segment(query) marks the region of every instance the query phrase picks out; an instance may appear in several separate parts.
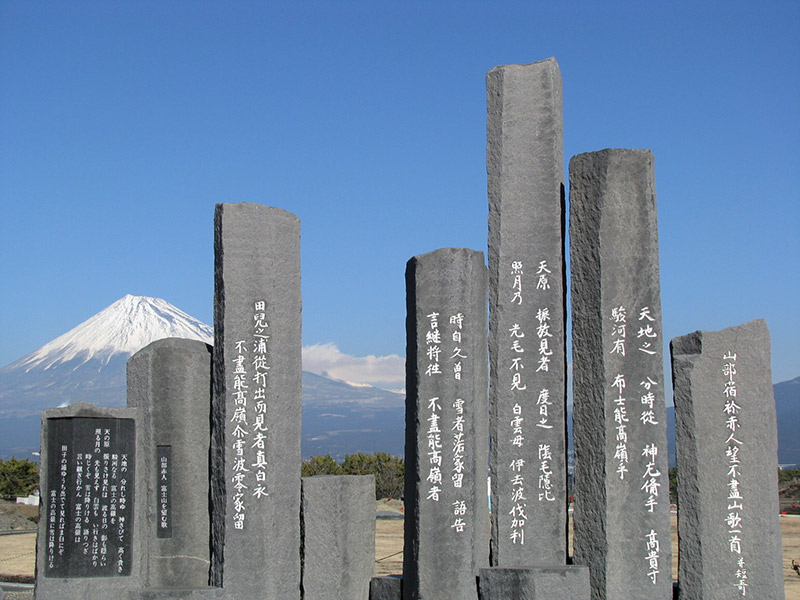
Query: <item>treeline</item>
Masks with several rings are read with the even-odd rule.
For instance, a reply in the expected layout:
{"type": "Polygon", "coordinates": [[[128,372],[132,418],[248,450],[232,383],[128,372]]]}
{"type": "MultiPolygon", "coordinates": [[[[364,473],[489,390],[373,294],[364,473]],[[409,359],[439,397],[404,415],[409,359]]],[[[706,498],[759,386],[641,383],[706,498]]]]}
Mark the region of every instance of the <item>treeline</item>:
{"type": "Polygon", "coordinates": [[[26,496],[34,492],[39,486],[39,470],[37,464],[27,459],[19,460],[12,456],[9,460],[0,460],[0,497],[7,497],[26,496]]]}
{"type": "Polygon", "coordinates": [[[303,460],[301,471],[303,477],[328,474],[337,475],[363,475],[374,474],[376,482],[376,499],[387,498],[398,498],[403,495],[404,485],[404,464],[403,459],[384,452],[376,452],[372,454],[359,453],[351,455],[346,455],[344,460],[340,463],[329,455],[320,455],[311,457],[307,460],[303,460]]]}

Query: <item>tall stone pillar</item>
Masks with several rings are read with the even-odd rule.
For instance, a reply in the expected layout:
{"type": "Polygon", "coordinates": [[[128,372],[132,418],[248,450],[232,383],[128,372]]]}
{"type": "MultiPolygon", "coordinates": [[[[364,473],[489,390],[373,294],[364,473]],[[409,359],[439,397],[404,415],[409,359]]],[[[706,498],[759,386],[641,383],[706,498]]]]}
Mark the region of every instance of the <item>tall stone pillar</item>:
{"type": "Polygon", "coordinates": [[[493,527],[491,563],[496,566],[565,565],[567,552],[566,361],[565,329],[564,206],[562,131],[562,89],[560,71],[554,58],[534,64],[498,66],[487,74],[487,162],[489,199],[490,383],[491,478],[493,527]]]}
{"type": "Polygon", "coordinates": [[[127,406],[140,409],[147,445],[139,450],[144,456],[146,486],[141,497],[148,517],[147,525],[140,533],[147,549],[146,572],[146,586],[154,588],[174,587],[197,588],[208,586],[210,565],[209,468],[211,382],[211,346],[196,340],[171,338],[155,341],[132,356],[127,363],[127,406]]]}
{"type": "Polygon", "coordinates": [[[297,217],[281,209],[253,204],[217,204],[215,216],[215,276],[212,447],[215,476],[211,493],[214,506],[212,536],[212,584],[224,587],[226,597],[300,599],[301,345],[300,226],[297,217]]]}
{"type": "Polygon", "coordinates": [[[719,331],[700,331],[673,339],[671,345],[676,421],[678,487],[680,495],[678,531],[679,535],[679,598],[710,600],[745,597],[781,600],[785,598],[777,483],[777,425],[771,373],[769,333],[764,319],[719,331]]]}
{"type": "Polygon", "coordinates": [[[478,598],[476,579],[480,568],[488,566],[489,520],[487,501],[488,441],[487,358],[486,322],[487,276],[482,253],[471,250],[448,248],[415,257],[409,261],[406,272],[407,308],[405,526],[403,593],[404,599],[469,600],[478,598]]]}
{"type": "Polygon", "coordinates": [[[575,471],[574,552],[575,564],[590,566],[592,599],[656,600],[672,598],[668,473],[657,224],[652,153],[646,150],[607,150],[575,156],[570,162],[570,248],[572,283],[573,368],[575,471]]]}

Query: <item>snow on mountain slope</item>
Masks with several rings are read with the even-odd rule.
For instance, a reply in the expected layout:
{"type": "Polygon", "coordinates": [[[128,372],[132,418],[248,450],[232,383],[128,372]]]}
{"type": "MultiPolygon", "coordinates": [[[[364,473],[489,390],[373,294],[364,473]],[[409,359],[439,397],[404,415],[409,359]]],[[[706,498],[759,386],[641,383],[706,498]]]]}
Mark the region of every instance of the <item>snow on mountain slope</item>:
{"type": "Polygon", "coordinates": [[[213,340],[213,329],[161,299],[127,295],[94,316],[30,354],[0,370],[0,418],[21,417],[37,413],[43,409],[79,401],[83,401],[105,406],[123,406],[125,402],[125,364],[131,355],[156,340],[171,337],[195,339],[211,344],[213,340]]]}
{"type": "Polygon", "coordinates": [[[32,353],[3,369],[14,370],[22,369],[26,372],[38,367],[46,370],[59,364],[79,359],[82,364],[94,358],[106,363],[116,354],[131,355],[156,340],[171,337],[176,337],[201,340],[209,344],[213,343],[213,329],[161,299],[156,298],[126,295],[99,313],[32,353]]]}
{"type": "MultiPolygon", "coordinates": [[[[167,337],[181,337],[213,343],[213,329],[160,299],[126,296],[96,315],[32,353],[0,370],[0,459],[11,455],[26,456],[39,450],[40,410],[81,401],[101,406],[124,406],[126,402],[126,362],[131,355],[152,342],[167,337]]],[[[322,376],[303,372],[303,456],[331,453],[340,458],[349,453],[378,450],[402,454],[404,445],[404,395],[368,386],[354,386],[322,376]]]]}

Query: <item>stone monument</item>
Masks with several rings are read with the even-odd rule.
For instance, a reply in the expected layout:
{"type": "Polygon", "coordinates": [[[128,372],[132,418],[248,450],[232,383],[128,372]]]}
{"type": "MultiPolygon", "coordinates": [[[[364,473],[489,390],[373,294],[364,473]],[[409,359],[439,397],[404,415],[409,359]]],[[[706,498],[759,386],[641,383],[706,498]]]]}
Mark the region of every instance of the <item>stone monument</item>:
{"type": "Polygon", "coordinates": [[[679,499],[679,598],[685,600],[700,598],[708,600],[746,597],[781,600],[785,598],[777,482],[777,426],[771,374],[769,332],[763,319],[719,331],[700,331],[672,339],[671,346],[676,422],[676,440],[679,499]]]}
{"type": "Polygon", "coordinates": [[[652,153],[646,150],[606,150],[575,156],[570,162],[570,239],[573,346],[575,479],[574,540],[574,563],[590,567],[592,600],[667,600],[672,598],[668,473],[657,225],[652,153]]]}
{"type": "Polygon", "coordinates": [[[39,600],[103,600],[126,595],[128,591],[142,586],[145,549],[142,536],[136,534],[146,527],[146,510],[135,492],[144,488],[142,453],[136,450],[147,446],[140,411],[132,408],[102,408],[79,402],[64,408],[43,410],[40,487],[42,500],[37,540],[35,597],[39,600]]]}
{"type": "Polygon", "coordinates": [[[300,226],[298,218],[282,209],[253,204],[217,204],[215,216],[215,276],[212,433],[212,585],[223,587],[228,598],[280,598],[284,600],[300,599],[301,341],[300,226]]]}
{"type": "Polygon", "coordinates": [[[489,200],[490,362],[492,529],[491,563],[496,566],[565,565],[567,552],[566,365],[565,324],[564,204],[562,133],[562,85],[558,64],[552,58],[535,64],[498,66],[487,73],[487,163],[489,200]]]}
{"type": "Polygon", "coordinates": [[[488,425],[486,332],[487,273],[482,253],[464,249],[447,248],[411,258],[406,269],[407,306],[405,521],[403,596],[406,600],[427,599],[477,600],[476,578],[481,567],[488,566],[489,516],[487,503],[488,425]]]}
{"type": "Polygon", "coordinates": [[[375,506],[375,476],[337,475],[320,475],[302,478],[302,512],[301,523],[303,535],[302,556],[302,600],[369,600],[370,584],[374,570],[376,513],[375,506]]]}
{"type": "Polygon", "coordinates": [[[210,554],[209,465],[211,375],[211,347],[201,341],[172,338],[155,341],[135,354],[127,362],[127,406],[140,409],[148,443],[139,451],[147,453],[144,463],[146,485],[141,494],[142,502],[146,502],[147,526],[138,532],[145,540],[147,556],[145,582],[148,587],[179,587],[192,588],[207,587],[209,580],[210,554]]]}

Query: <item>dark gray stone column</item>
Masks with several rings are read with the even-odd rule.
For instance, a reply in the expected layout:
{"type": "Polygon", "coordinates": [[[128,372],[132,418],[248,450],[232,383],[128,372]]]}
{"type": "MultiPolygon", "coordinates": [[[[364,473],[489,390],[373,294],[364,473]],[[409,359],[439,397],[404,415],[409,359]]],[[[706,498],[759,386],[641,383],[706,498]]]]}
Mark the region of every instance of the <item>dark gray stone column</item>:
{"type": "Polygon", "coordinates": [[[224,587],[226,596],[239,599],[260,598],[298,599],[300,595],[301,344],[300,226],[298,218],[283,210],[258,204],[217,204],[215,216],[215,340],[213,360],[214,389],[212,426],[213,504],[212,548],[222,549],[212,555],[212,584],[224,587]]]}
{"type": "Polygon", "coordinates": [[[374,475],[363,476],[347,475],[321,475],[302,478],[302,529],[303,541],[302,564],[302,596],[304,600],[368,600],[375,561],[375,534],[376,520],[374,475]]]}
{"type": "Polygon", "coordinates": [[[489,207],[490,338],[491,397],[492,565],[509,567],[542,564],[564,565],[567,551],[566,366],[565,325],[564,207],[561,75],[553,58],[528,65],[509,65],[493,68],[487,75],[487,159],[489,207]]]}
{"type": "Polygon", "coordinates": [[[498,567],[481,569],[479,585],[481,600],[589,600],[590,594],[589,574],[587,566],[570,566],[515,568],[502,568],[498,567]]]}
{"type": "Polygon", "coordinates": [[[575,476],[574,547],[575,563],[590,566],[593,599],[655,600],[672,598],[667,448],[656,208],[652,153],[646,150],[606,150],[575,156],[570,163],[570,222],[572,293],[575,476]]]}
{"type": "Polygon", "coordinates": [[[147,484],[141,499],[148,517],[146,527],[141,533],[147,544],[146,585],[150,587],[207,587],[209,579],[210,554],[209,466],[211,386],[211,347],[201,341],[172,338],[155,341],[132,356],[127,363],[127,398],[128,406],[142,409],[142,421],[149,442],[139,450],[145,458],[147,484]]]}
{"type": "Polygon", "coordinates": [[[415,257],[409,261],[406,272],[407,312],[405,523],[403,595],[406,599],[466,600],[477,597],[476,576],[480,567],[488,566],[489,520],[487,501],[488,427],[486,316],[487,280],[483,254],[472,250],[448,248],[415,257]]]}
{"type": "Polygon", "coordinates": [[[146,446],[144,430],[140,423],[141,411],[131,408],[102,408],[83,403],[76,403],[64,408],[43,411],[40,485],[42,502],[38,527],[35,595],[38,600],[103,600],[127,597],[128,592],[142,587],[146,548],[141,533],[146,527],[146,512],[139,491],[146,489],[144,458],[138,450],[146,446]]]}
{"type": "Polygon", "coordinates": [[[401,600],[402,596],[402,576],[382,576],[380,577],[373,577],[370,583],[370,600],[401,600]]]}
{"type": "Polygon", "coordinates": [[[781,600],[785,598],[777,483],[777,426],[771,374],[769,333],[764,319],[714,332],[700,331],[672,339],[671,346],[676,423],[679,499],[679,598],[684,599],[716,599],[746,597],[781,600]]]}

